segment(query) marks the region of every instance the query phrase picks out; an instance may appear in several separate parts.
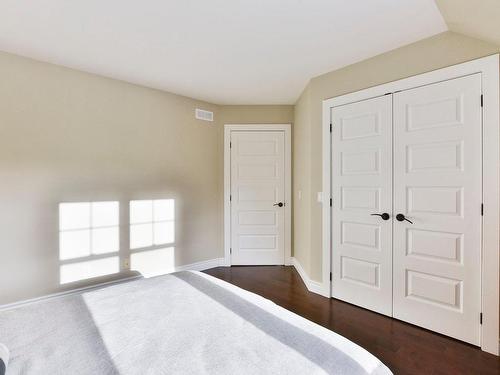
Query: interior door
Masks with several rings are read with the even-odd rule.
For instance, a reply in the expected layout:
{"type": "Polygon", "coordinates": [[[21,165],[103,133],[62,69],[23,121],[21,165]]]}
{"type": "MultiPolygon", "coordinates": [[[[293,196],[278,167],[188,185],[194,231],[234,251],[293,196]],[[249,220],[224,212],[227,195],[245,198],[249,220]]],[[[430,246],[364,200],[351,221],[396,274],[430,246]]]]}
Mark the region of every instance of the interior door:
{"type": "Polygon", "coordinates": [[[480,73],[394,94],[394,215],[405,215],[394,221],[394,317],[477,345],[480,343],[480,280],[482,169],[481,156],[482,151],[481,130],[481,82],[480,73]]]}
{"type": "Polygon", "coordinates": [[[285,172],[285,137],[283,131],[231,131],[231,265],[282,265],[285,261],[285,248],[284,244],[285,234],[285,172]]]}
{"type": "Polygon", "coordinates": [[[332,126],[331,140],[332,148],[332,269],[332,295],[336,298],[388,315],[392,315],[392,132],[392,99],[389,95],[338,107],[332,108],[331,112],[332,126]]]}

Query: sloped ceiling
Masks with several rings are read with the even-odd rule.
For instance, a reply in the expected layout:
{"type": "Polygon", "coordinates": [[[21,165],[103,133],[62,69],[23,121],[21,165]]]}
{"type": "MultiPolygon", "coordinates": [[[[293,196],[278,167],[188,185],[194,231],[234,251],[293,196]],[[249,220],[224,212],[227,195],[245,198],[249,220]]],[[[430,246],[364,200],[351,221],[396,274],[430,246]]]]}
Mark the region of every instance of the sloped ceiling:
{"type": "Polygon", "coordinates": [[[0,50],[105,76],[159,89],[219,104],[293,104],[310,78],[448,30],[434,0],[148,0],[46,0],[42,1],[0,0],[0,50]]]}
{"type": "Polygon", "coordinates": [[[500,46],[500,0],[435,0],[450,30],[496,44],[500,46]]]}

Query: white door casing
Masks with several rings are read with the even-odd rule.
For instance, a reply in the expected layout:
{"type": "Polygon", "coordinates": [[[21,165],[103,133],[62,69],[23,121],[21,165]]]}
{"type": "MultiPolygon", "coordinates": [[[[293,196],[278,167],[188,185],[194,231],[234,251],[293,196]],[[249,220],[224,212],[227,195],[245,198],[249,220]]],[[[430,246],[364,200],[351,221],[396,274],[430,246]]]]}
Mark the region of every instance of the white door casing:
{"type": "Polygon", "coordinates": [[[392,312],[392,219],[392,141],[392,96],[383,96],[331,109],[331,116],[333,125],[331,134],[332,154],[332,252],[332,291],[333,297],[391,316],[392,312]],[[389,217],[374,216],[385,214],[389,217]]]}
{"type": "Polygon", "coordinates": [[[287,205],[285,187],[285,135],[283,131],[232,131],[230,135],[230,193],[231,237],[230,244],[232,265],[285,265],[285,209],[287,205]]]}
{"type": "Polygon", "coordinates": [[[411,222],[394,220],[394,317],[476,345],[480,345],[481,279],[481,214],[482,190],[481,79],[480,73],[393,94],[394,96],[394,215],[403,214],[411,222]]]}

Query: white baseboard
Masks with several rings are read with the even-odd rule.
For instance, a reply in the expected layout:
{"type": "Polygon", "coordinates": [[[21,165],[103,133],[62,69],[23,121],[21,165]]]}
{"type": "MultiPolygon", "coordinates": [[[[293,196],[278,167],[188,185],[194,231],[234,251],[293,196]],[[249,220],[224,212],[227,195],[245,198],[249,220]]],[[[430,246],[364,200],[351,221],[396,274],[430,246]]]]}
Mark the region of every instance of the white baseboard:
{"type": "Polygon", "coordinates": [[[77,288],[49,294],[41,296],[23,300],[18,301],[11,303],[0,305],[0,311],[6,310],[19,307],[23,305],[27,305],[48,299],[56,298],[81,292],[88,291],[106,286],[109,286],[142,278],[142,275],[135,275],[111,281],[95,284],[84,287],[77,288]]]}
{"type": "Polygon", "coordinates": [[[322,285],[323,283],[310,279],[309,277],[300,263],[296,258],[292,257],[291,262],[301,277],[304,283],[309,291],[322,296],[329,298],[328,290],[329,286],[322,285]]]}
{"type": "Polygon", "coordinates": [[[217,259],[212,259],[198,262],[186,265],[175,267],[175,272],[189,270],[199,271],[203,271],[208,269],[217,267],[225,265],[224,264],[224,258],[215,258],[217,259]]]}
{"type": "MultiPolygon", "coordinates": [[[[45,295],[38,297],[23,300],[11,303],[0,305],[0,311],[11,309],[48,299],[56,298],[72,294],[88,291],[106,286],[109,286],[137,279],[142,278],[142,275],[135,275],[111,281],[96,284],[88,286],[64,291],[45,295]]],[[[189,270],[201,271],[220,266],[224,264],[224,258],[217,258],[209,260],[194,263],[175,267],[174,272],[189,270]]]]}

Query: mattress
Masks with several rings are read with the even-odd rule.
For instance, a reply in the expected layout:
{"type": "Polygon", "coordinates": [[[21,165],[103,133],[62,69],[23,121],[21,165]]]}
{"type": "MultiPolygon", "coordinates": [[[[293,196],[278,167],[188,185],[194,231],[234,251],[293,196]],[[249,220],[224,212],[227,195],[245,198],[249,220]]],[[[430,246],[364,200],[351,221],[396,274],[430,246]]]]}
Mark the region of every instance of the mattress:
{"type": "Polygon", "coordinates": [[[25,374],[228,374],[391,374],[390,370],[372,354],[345,338],[281,307],[262,297],[200,272],[185,271],[147,279],[141,279],[90,291],[49,299],[0,312],[0,341],[8,347],[11,355],[6,375],[25,374]]]}

